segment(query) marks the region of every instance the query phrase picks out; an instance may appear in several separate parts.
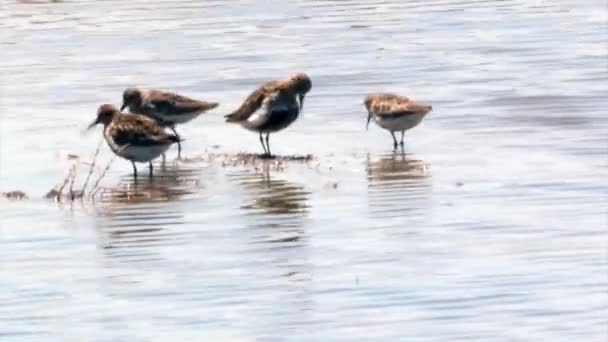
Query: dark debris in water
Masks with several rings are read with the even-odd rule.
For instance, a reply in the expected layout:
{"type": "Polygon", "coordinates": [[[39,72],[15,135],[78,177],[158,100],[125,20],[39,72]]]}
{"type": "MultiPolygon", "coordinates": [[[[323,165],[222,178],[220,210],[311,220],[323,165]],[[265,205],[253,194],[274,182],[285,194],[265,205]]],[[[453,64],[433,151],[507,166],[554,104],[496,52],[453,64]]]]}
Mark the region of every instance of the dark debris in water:
{"type": "Polygon", "coordinates": [[[45,199],[49,199],[53,200],[57,199],[61,197],[61,194],[58,189],[57,189],[54,188],[47,192],[47,193],[44,197],[45,199]]]}
{"type": "Polygon", "coordinates": [[[296,161],[305,162],[313,160],[314,158],[312,154],[302,155],[291,155],[283,156],[259,154],[243,153],[239,153],[233,156],[234,159],[243,160],[253,160],[274,161],[278,161],[282,162],[289,161],[296,161]]]}
{"type": "Polygon", "coordinates": [[[303,155],[292,155],[282,156],[274,155],[270,156],[262,154],[242,153],[231,154],[227,153],[207,153],[189,157],[184,157],[179,160],[182,162],[215,162],[220,163],[224,167],[246,166],[250,166],[255,168],[261,166],[272,167],[276,170],[281,171],[287,162],[299,162],[306,163],[315,159],[312,154],[303,155]]]}
{"type": "Polygon", "coordinates": [[[335,181],[332,181],[325,183],[323,187],[325,189],[338,189],[339,185],[339,182],[335,181]]]}
{"type": "MultiPolygon", "coordinates": [[[[63,180],[52,188],[44,195],[45,199],[51,200],[59,203],[98,199],[104,197],[109,190],[99,184],[107,172],[114,159],[110,160],[99,175],[95,175],[97,160],[102,142],[101,140],[91,162],[83,162],[80,156],[72,154],[67,154],[66,159],[68,163],[67,171],[63,180]],[[83,174],[80,182],[76,182],[78,173],[83,174]]],[[[180,162],[188,163],[205,162],[221,164],[222,167],[249,167],[258,172],[266,172],[270,170],[282,172],[289,163],[302,163],[310,167],[318,168],[320,163],[308,163],[316,160],[312,154],[300,155],[276,155],[270,156],[262,154],[244,153],[215,153],[206,151],[203,154],[180,158],[180,162]]],[[[28,199],[27,195],[21,191],[12,191],[10,192],[0,192],[0,197],[12,200],[28,199]]],[[[337,184],[332,187],[337,188],[337,184]]]]}
{"type": "Polygon", "coordinates": [[[13,191],[6,192],[2,192],[1,191],[0,196],[8,200],[25,200],[29,198],[25,192],[19,190],[15,190],[13,191]]]}
{"type": "Polygon", "coordinates": [[[59,202],[64,201],[73,201],[77,199],[82,199],[86,196],[82,190],[60,191],[61,189],[53,188],[43,197],[47,199],[59,202]]]}

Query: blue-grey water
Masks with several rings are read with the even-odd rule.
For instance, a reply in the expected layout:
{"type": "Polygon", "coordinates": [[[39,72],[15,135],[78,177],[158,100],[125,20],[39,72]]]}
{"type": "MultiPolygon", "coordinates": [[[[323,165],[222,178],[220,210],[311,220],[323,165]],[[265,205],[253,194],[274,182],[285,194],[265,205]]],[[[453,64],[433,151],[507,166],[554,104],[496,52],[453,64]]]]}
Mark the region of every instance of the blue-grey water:
{"type": "MultiPolygon", "coordinates": [[[[353,340],[460,341],[606,341],[608,337],[608,3],[604,1],[546,0],[466,1],[460,0],[256,1],[18,1],[0,0],[0,191],[23,190],[30,198],[23,201],[0,200],[0,341],[353,340]],[[101,103],[120,104],[122,90],[128,86],[157,87],[222,104],[219,108],[178,129],[184,137],[184,160],[178,162],[172,149],[164,170],[157,162],[155,179],[133,179],[130,163],[116,158],[100,184],[104,189],[97,200],[56,203],[42,197],[66,176],[69,153],[90,162],[101,136],[100,128],[87,135],[82,132],[101,103]],[[315,160],[244,164],[230,158],[237,152],[262,152],[255,134],[223,122],[223,115],[231,111],[260,83],[296,71],[306,71],[314,81],[301,118],[290,128],[271,137],[272,151],[279,155],[313,155],[315,160]],[[373,125],[365,132],[364,95],[374,91],[391,91],[433,103],[433,111],[420,126],[406,133],[405,155],[393,153],[390,134],[373,125]]],[[[95,172],[100,174],[113,155],[103,145],[95,172]]]]}

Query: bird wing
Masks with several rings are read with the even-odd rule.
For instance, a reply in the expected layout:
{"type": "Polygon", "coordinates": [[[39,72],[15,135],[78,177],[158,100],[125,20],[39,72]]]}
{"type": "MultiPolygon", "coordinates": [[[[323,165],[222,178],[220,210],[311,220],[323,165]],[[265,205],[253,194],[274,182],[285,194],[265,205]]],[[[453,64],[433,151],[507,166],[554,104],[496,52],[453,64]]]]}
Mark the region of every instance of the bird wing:
{"type": "Polygon", "coordinates": [[[270,112],[273,113],[284,112],[288,113],[294,111],[299,111],[299,104],[295,94],[282,89],[277,89],[271,93],[267,97],[268,101],[267,105],[270,112]]]}
{"type": "Polygon", "coordinates": [[[259,109],[261,108],[264,102],[271,94],[275,92],[278,85],[280,84],[279,81],[270,81],[258,88],[248,96],[238,109],[230,114],[225,116],[227,122],[239,122],[247,119],[259,109]]]}
{"type": "Polygon", "coordinates": [[[152,119],[142,115],[128,114],[122,114],[110,125],[108,132],[112,137],[116,144],[120,145],[145,146],[164,145],[174,143],[180,141],[177,136],[168,133],[152,119]]]}
{"type": "Polygon", "coordinates": [[[196,100],[173,93],[165,92],[155,92],[150,94],[149,99],[142,104],[146,109],[161,113],[167,116],[198,112],[203,112],[209,110],[218,106],[220,104],[213,102],[208,102],[196,100]]]}
{"type": "Polygon", "coordinates": [[[368,106],[368,110],[375,115],[388,118],[393,117],[398,117],[416,114],[426,114],[429,110],[427,105],[421,104],[411,100],[409,98],[392,94],[381,94],[372,98],[368,106]]]}

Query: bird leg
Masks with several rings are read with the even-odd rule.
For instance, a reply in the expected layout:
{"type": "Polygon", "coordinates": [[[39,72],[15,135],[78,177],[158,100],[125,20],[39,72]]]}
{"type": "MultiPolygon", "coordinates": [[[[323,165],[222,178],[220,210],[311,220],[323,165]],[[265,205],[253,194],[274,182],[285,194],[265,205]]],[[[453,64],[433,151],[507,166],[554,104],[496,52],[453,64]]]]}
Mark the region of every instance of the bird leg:
{"type": "Polygon", "coordinates": [[[403,149],[404,143],[404,132],[406,131],[402,130],[401,133],[401,139],[400,144],[402,149],[403,149]]]}
{"type": "Polygon", "coordinates": [[[134,178],[137,178],[137,169],[135,163],[132,161],[131,161],[133,169],[134,174],[134,178]]]}
{"type": "Polygon", "coordinates": [[[398,144],[397,140],[393,131],[390,131],[391,134],[394,141],[394,149],[396,150],[398,146],[398,144]]]}
{"type": "Polygon", "coordinates": [[[269,143],[269,133],[267,133],[266,136],[266,140],[267,152],[267,156],[270,157],[271,155],[271,153],[269,143]]]}
{"type": "MultiPolygon", "coordinates": [[[[175,135],[178,139],[177,146],[178,144],[178,159],[182,158],[181,157],[181,142],[178,140],[181,140],[179,135],[176,131],[174,125],[169,126],[170,129],[175,135]]],[[[164,164],[164,160],[163,158],[163,162],[164,164]]],[[[164,153],[163,156],[164,158],[164,153]]]]}
{"type": "Polygon", "coordinates": [[[152,177],[153,175],[153,165],[151,161],[149,161],[149,176],[152,177]]]}
{"type": "Polygon", "coordinates": [[[267,155],[268,153],[265,145],[264,142],[263,136],[261,131],[260,130],[259,137],[259,138],[264,150],[264,155],[267,155]]]}

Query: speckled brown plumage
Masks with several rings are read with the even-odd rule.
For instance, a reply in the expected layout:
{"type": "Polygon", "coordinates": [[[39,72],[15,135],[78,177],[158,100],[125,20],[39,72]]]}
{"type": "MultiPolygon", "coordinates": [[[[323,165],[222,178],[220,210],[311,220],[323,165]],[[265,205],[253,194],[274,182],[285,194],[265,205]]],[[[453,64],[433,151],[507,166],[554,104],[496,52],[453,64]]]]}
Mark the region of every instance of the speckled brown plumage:
{"type": "Polygon", "coordinates": [[[400,96],[390,93],[377,93],[366,96],[364,103],[367,109],[372,115],[383,116],[399,116],[415,114],[425,114],[432,110],[432,106],[414,101],[404,96],[400,96]]]}
{"type": "Polygon", "coordinates": [[[141,115],[133,114],[127,114],[121,113],[115,117],[113,121],[105,128],[105,134],[112,136],[115,142],[120,145],[125,145],[127,144],[141,146],[149,146],[161,144],[162,145],[176,143],[179,141],[178,136],[165,132],[160,125],[152,119],[141,115]]]}
{"type": "Polygon", "coordinates": [[[375,93],[367,96],[364,100],[364,104],[368,111],[368,115],[366,127],[368,127],[372,118],[377,125],[389,131],[393,139],[395,150],[398,145],[394,132],[401,132],[401,140],[399,144],[403,147],[403,140],[405,131],[417,126],[422,120],[432,109],[431,105],[415,101],[406,97],[397,95],[392,93],[375,93]]]}
{"type": "MultiPolygon", "coordinates": [[[[218,106],[218,103],[195,100],[175,93],[154,89],[146,89],[128,88],[123,93],[123,103],[121,110],[128,107],[130,113],[143,114],[152,117],[160,121],[164,125],[171,125],[179,123],[184,123],[183,115],[192,114],[199,114],[214,108],[218,106]]],[[[191,117],[188,121],[195,117],[191,117]]]]}
{"type": "MultiPolygon", "coordinates": [[[[178,135],[175,129],[175,125],[189,122],[203,113],[218,106],[218,103],[195,100],[178,94],[166,91],[154,89],[148,89],[128,88],[123,93],[123,102],[121,110],[128,106],[130,112],[145,115],[155,119],[161,125],[170,128],[176,136],[178,135]]],[[[181,156],[181,145],[178,141],[178,157],[181,156]]]]}
{"type": "Polygon", "coordinates": [[[264,101],[270,97],[274,93],[281,91],[294,96],[300,96],[300,101],[302,101],[307,92],[311,89],[312,85],[310,78],[305,74],[301,73],[297,73],[285,79],[275,80],[267,82],[262,85],[249,95],[237,110],[230,114],[226,115],[227,122],[239,122],[247,119],[263,106],[264,101]]]}
{"type": "Polygon", "coordinates": [[[260,133],[260,141],[263,147],[265,155],[270,156],[269,139],[269,134],[283,129],[287,127],[297,119],[303,107],[304,99],[306,95],[310,90],[312,86],[310,78],[306,74],[300,73],[296,73],[285,79],[270,81],[262,85],[249,95],[238,109],[230,114],[226,115],[226,122],[239,123],[245,128],[260,133]],[[266,135],[266,143],[265,145],[262,136],[264,132],[266,135]]]}
{"type": "Polygon", "coordinates": [[[148,162],[150,167],[150,174],[152,174],[152,166],[151,161],[164,153],[169,146],[180,141],[180,138],[176,135],[168,133],[160,126],[156,120],[143,115],[122,113],[113,105],[105,104],[99,107],[96,120],[88,127],[90,128],[101,123],[104,127],[104,138],[114,153],[132,162],[135,176],[138,173],[134,162],[148,162]]]}

